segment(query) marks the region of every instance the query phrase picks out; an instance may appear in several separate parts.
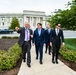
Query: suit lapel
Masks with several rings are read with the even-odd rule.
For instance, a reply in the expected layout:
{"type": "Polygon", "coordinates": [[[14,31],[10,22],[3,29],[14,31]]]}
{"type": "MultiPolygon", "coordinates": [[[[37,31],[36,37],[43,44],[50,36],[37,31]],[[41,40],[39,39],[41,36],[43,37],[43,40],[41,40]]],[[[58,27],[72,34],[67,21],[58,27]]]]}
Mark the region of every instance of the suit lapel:
{"type": "Polygon", "coordinates": [[[56,30],[54,29],[55,34],[57,37],[56,33],[56,30]]]}
{"type": "Polygon", "coordinates": [[[38,30],[39,29],[36,29],[36,32],[39,37],[38,30]]]}
{"type": "Polygon", "coordinates": [[[43,31],[42,30],[41,28],[41,32],[40,36],[41,36],[43,31]]]}
{"type": "Polygon", "coordinates": [[[60,28],[59,31],[58,36],[60,33],[60,28]]]}

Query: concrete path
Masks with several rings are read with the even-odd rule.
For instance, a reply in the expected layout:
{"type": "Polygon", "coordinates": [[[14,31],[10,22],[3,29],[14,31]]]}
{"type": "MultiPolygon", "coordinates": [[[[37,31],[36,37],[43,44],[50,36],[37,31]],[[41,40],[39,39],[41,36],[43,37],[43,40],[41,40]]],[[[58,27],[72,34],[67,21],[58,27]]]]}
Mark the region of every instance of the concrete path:
{"type": "Polygon", "coordinates": [[[44,52],[43,56],[44,54],[43,59],[43,65],[40,65],[39,60],[36,60],[35,57],[35,49],[36,48],[32,47],[31,52],[31,60],[32,58],[31,63],[31,68],[28,68],[26,63],[22,62],[18,75],[76,75],[76,72],[71,69],[68,67],[63,63],[59,60],[59,64],[53,64],[51,61],[51,55],[45,54],[45,50],[44,48],[44,52]]]}

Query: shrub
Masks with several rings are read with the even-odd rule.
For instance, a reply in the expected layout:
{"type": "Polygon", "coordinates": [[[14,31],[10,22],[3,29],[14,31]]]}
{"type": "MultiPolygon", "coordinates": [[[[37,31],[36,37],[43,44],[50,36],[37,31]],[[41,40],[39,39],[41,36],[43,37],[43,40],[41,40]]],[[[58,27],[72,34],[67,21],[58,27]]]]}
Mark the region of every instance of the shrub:
{"type": "Polygon", "coordinates": [[[12,37],[8,36],[2,36],[2,39],[18,39],[20,37],[16,36],[12,37]]]}
{"type": "Polygon", "coordinates": [[[20,57],[21,53],[21,49],[18,44],[16,44],[7,51],[0,50],[0,71],[5,70],[7,70],[13,68],[15,65],[16,67],[16,64],[20,57]]]}
{"type": "Polygon", "coordinates": [[[69,49],[66,45],[64,48],[63,46],[60,50],[60,54],[64,57],[63,58],[72,62],[75,62],[76,64],[76,51],[69,49]]]}
{"type": "Polygon", "coordinates": [[[18,36],[14,36],[13,39],[18,39],[19,37],[18,36]]]}
{"type": "Polygon", "coordinates": [[[2,36],[2,39],[6,39],[8,37],[6,36],[2,36]]]}

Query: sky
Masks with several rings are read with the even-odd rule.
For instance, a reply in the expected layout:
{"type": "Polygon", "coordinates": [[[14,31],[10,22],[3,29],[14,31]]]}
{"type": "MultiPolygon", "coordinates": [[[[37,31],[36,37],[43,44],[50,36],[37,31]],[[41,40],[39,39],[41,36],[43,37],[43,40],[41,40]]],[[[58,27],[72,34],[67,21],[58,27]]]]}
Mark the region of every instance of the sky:
{"type": "Polygon", "coordinates": [[[23,10],[30,10],[39,11],[43,11],[47,14],[45,15],[50,15],[52,11],[53,13],[55,9],[63,9],[61,10],[65,9],[65,4],[69,3],[67,2],[69,1],[73,1],[71,0],[0,0],[0,13],[23,13],[23,10]]]}

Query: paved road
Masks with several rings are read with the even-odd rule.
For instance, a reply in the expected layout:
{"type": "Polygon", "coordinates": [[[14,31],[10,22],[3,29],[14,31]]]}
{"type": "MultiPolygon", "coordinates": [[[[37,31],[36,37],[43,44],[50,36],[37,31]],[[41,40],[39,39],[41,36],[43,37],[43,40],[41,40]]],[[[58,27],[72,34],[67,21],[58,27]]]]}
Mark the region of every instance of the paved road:
{"type": "MultiPolygon", "coordinates": [[[[64,37],[67,38],[76,38],[76,31],[64,31],[64,37]]],[[[19,34],[15,32],[16,33],[10,34],[0,34],[0,38],[3,36],[11,36],[11,37],[15,36],[19,36],[19,34]]]]}

